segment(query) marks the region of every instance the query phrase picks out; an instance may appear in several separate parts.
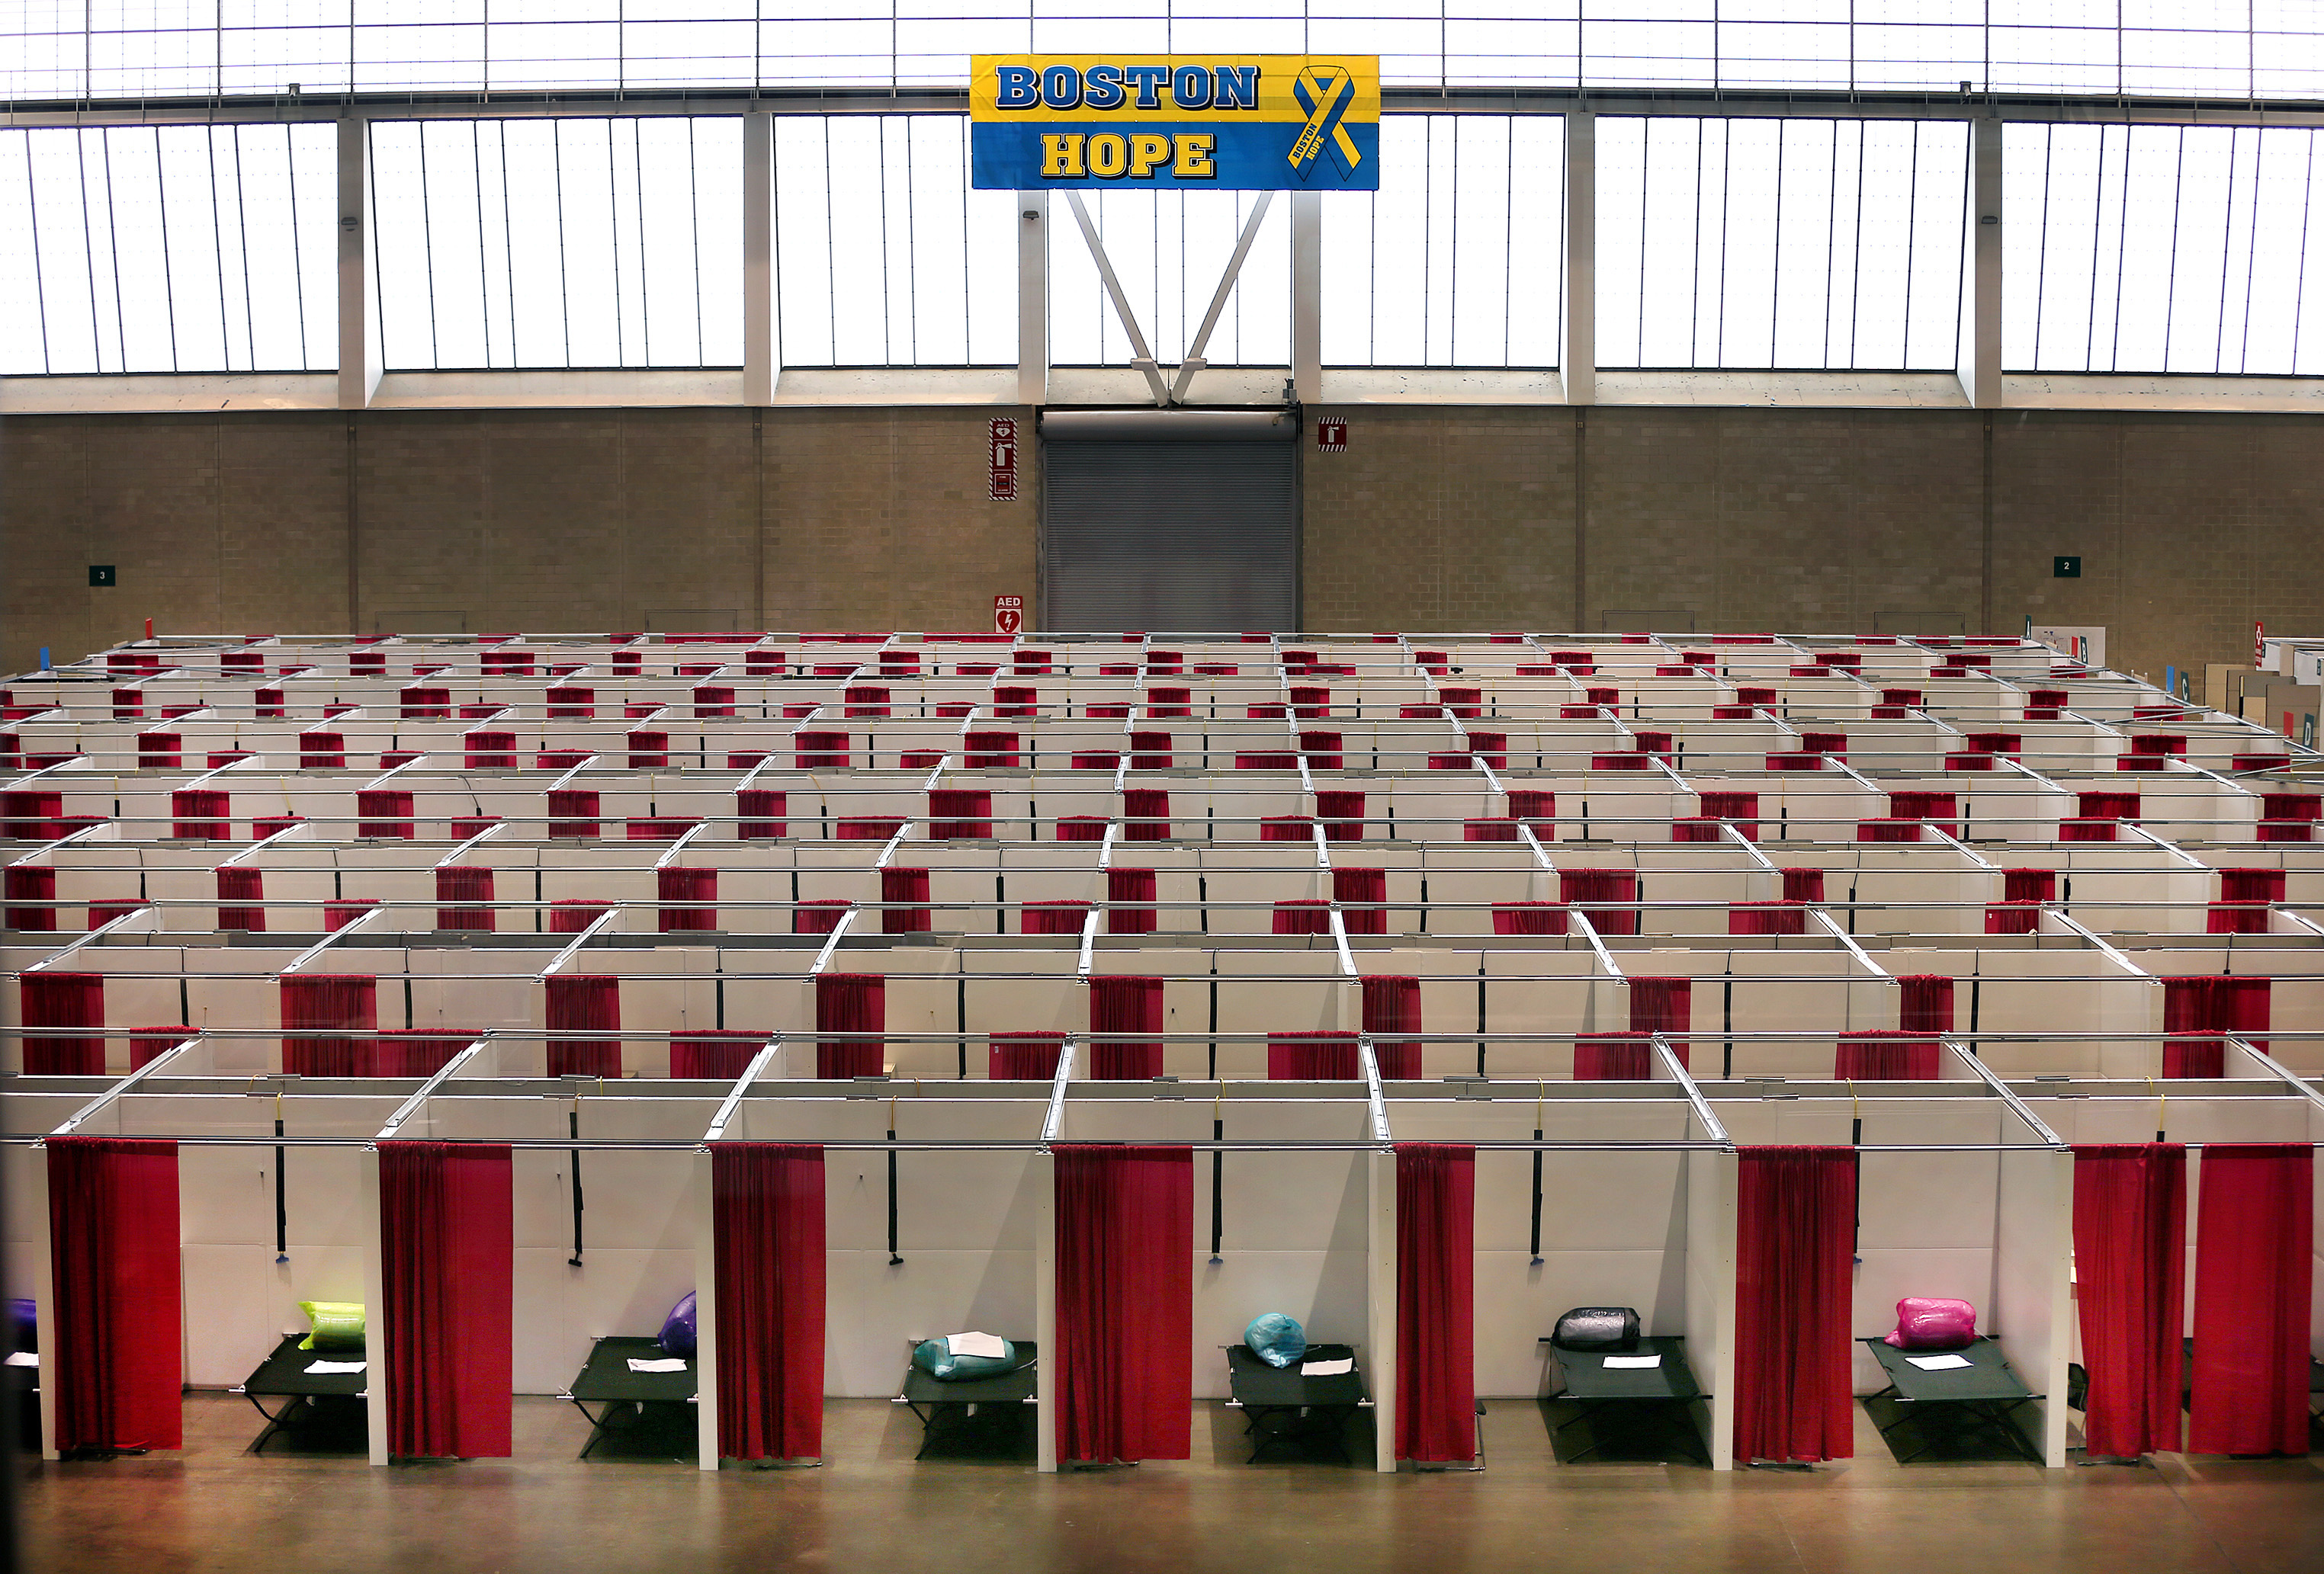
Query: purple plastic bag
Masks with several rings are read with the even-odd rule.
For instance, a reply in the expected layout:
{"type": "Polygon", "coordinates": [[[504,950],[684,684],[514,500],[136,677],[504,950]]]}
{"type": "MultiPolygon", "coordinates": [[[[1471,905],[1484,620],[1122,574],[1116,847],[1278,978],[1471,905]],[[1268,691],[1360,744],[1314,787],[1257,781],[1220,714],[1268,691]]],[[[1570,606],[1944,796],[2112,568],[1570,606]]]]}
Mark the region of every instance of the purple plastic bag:
{"type": "Polygon", "coordinates": [[[660,1348],[669,1356],[691,1358],[696,1354],[697,1339],[696,1292],[688,1292],[672,1309],[660,1330],[658,1340],[660,1348]]]}
{"type": "Polygon", "coordinates": [[[1886,1335],[1885,1343],[1905,1350],[1952,1350],[1967,1347],[1977,1339],[1975,1308],[1969,1302],[1958,1299],[1906,1297],[1895,1303],[1898,1321],[1895,1330],[1886,1335]]]}

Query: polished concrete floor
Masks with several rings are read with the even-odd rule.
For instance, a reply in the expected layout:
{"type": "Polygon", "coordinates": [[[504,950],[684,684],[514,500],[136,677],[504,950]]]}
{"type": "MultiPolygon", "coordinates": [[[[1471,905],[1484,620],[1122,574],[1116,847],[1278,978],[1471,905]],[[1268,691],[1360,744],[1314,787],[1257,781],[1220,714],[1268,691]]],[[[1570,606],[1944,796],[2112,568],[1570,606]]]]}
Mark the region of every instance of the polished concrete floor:
{"type": "Polygon", "coordinates": [[[588,1428],[570,1406],[541,1398],[517,1402],[516,1461],[368,1469],[360,1456],[282,1441],[250,1456],[259,1420],[238,1397],[189,1395],[183,1455],[30,1468],[21,1478],[27,1566],[39,1570],[318,1574],[341,1570],[856,1570],[944,1569],[946,1574],[1236,1570],[1355,1574],[1408,1569],[1563,1571],[1862,1570],[1866,1574],[1981,1574],[1981,1570],[2199,1571],[2313,1574],[2324,1569],[2324,1460],[2186,1460],[2051,1470],[1970,1458],[1901,1465],[1860,1405],[1856,1459],[1808,1471],[1711,1472],[1679,1463],[1570,1461],[1587,1428],[1550,1438],[1560,1407],[1495,1402],[1483,1422],[1488,1468],[1480,1473],[1387,1476],[1318,1459],[1250,1465],[1237,1412],[1198,1406],[1193,1460],[1049,1478],[1033,1475],[1010,1439],[967,1440],[946,1458],[914,1462],[921,1431],[908,1412],[879,1401],[832,1402],[824,1468],[706,1475],[675,1460],[650,1431],[577,1461],[588,1428]]]}

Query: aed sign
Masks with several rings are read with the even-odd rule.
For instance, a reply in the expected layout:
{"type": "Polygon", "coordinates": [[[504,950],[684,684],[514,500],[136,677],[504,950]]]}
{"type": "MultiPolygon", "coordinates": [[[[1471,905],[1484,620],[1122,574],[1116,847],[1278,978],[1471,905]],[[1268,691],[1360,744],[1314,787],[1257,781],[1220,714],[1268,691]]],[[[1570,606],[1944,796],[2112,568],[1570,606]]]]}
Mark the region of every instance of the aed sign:
{"type": "Polygon", "coordinates": [[[1049,188],[1377,190],[1379,185],[1379,79],[1377,56],[1133,57],[977,56],[973,59],[971,98],[973,186],[982,189],[1030,190],[1049,188]]]}
{"type": "Polygon", "coordinates": [[[1006,635],[1014,635],[1021,632],[1023,621],[1023,597],[1019,595],[995,595],[993,611],[994,632],[1006,635]]]}

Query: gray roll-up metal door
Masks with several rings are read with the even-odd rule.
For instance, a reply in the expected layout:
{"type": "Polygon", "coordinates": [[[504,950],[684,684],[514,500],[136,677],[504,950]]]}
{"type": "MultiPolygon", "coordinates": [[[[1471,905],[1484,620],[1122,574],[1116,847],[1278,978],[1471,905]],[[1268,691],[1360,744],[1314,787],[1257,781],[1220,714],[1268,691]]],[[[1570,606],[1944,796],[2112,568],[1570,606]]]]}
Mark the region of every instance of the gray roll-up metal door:
{"type": "Polygon", "coordinates": [[[1169,426],[1125,420],[1044,421],[1042,628],[1060,631],[1290,631],[1298,628],[1297,567],[1298,520],[1296,422],[1264,418],[1240,429],[1147,411],[1169,426]],[[1148,434],[1185,429],[1184,437],[1148,434]]]}

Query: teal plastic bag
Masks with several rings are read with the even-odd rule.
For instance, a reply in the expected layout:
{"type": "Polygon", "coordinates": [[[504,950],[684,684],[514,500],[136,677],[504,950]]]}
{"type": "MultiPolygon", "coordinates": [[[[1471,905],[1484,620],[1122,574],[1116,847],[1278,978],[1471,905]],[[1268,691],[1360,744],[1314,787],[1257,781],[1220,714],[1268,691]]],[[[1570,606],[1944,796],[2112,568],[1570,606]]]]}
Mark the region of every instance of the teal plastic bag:
{"type": "Polygon", "coordinates": [[[1308,1347],[1301,1324],[1286,1314],[1269,1312],[1254,1319],[1248,1327],[1244,1337],[1246,1345],[1269,1366],[1279,1368],[1287,1367],[1302,1360],[1308,1347]]]}
{"type": "Polygon", "coordinates": [[[1002,1339],[1003,1353],[1001,1357],[957,1356],[952,1353],[945,1339],[935,1339],[923,1341],[915,1348],[912,1363],[937,1381],[959,1381],[992,1376],[1013,1371],[1019,1363],[1017,1348],[1010,1341],[1002,1339]]]}

